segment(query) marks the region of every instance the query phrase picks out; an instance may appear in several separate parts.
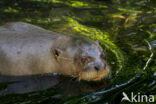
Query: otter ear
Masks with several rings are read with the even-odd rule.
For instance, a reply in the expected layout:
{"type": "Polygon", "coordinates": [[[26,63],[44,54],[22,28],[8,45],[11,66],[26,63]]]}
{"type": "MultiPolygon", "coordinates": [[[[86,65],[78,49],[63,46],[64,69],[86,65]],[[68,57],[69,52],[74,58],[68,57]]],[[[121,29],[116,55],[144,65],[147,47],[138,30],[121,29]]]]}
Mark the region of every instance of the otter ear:
{"type": "Polygon", "coordinates": [[[56,60],[58,60],[58,58],[62,52],[61,49],[57,49],[57,48],[53,50],[53,53],[56,60]]]}

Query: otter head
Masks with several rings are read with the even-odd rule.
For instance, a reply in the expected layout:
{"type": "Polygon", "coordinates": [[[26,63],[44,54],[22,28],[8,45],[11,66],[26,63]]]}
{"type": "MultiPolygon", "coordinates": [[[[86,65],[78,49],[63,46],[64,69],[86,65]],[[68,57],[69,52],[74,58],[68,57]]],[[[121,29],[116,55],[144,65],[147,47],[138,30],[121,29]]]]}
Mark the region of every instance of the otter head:
{"type": "Polygon", "coordinates": [[[75,37],[61,36],[63,37],[59,37],[53,46],[53,53],[58,64],[59,64],[60,68],[60,73],[64,74],[65,75],[73,75],[77,77],[78,77],[79,80],[91,80],[93,81],[100,80],[103,78],[108,76],[110,72],[110,69],[106,61],[106,54],[102,49],[99,44],[87,38],[83,37],[75,37]]]}

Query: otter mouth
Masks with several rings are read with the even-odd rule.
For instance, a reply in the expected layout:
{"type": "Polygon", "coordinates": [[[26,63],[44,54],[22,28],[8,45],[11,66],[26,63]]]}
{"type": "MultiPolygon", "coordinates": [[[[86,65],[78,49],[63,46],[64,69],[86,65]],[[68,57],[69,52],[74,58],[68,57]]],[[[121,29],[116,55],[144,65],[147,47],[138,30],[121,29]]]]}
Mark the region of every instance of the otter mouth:
{"type": "Polygon", "coordinates": [[[94,78],[93,81],[99,81],[103,79],[102,77],[96,77],[98,78],[94,78]]]}
{"type": "Polygon", "coordinates": [[[88,74],[84,75],[78,77],[80,81],[81,80],[94,81],[100,81],[105,78],[108,78],[106,77],[110,75],[108,75],[105,73],[106,74],[99,75],[95,75],[91,76],[93,75],[88,74]],[[94,77],[92,76],[96,76],[97,77],[94,77]],[[88,77],[86,76],[89,75],[88,77]]]}
{"type": "Polygon", "coordinates": [[[99,81],[105,78],[108,78],[106,77],[110,75],[102,75],[100,76],[99,76],[95,78],[91,79],[94,81],[99,81]]]}
{"type": "Polygon", "coordinates": [[[107,79],[110,74],[110,70],[108,68],[107,70],[103,70],[98,72],[92,71],[85,71],[80,73],[82,74],[79,74],[79,80],[83,80],[92,81],[99,81],[105,78],[107,79]]]}

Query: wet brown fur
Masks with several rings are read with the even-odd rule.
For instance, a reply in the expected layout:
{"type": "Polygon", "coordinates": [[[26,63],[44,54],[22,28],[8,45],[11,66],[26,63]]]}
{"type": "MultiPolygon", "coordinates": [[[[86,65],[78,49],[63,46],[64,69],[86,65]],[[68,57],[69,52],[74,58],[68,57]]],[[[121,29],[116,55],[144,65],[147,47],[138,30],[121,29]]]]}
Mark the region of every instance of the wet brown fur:
{"type": "Polygon", "coordinates": [[[5,25],[0,27],[0,75],[15,76],[37,75],[40,74],[53,73],[55,72],[60,73],[64,75],[73,75],[77,76],[80,80],[92,80],[98,77],[102,78],[108,76],[110,70],[106,62],[106,60],[101,59],[100,55],[102,51],[102,48],[97,44],[93,41],[89,39],[84,37],[72,36],[68,36],[49,31],[39,27],[29,24],[21,22],[17,22],[13,23],[9,23],[5,25]],[[81,61],[82,55],[83,53],[90,54],[90,52],[95,60],[95,62],[91,63],[96,65],[96,64],[100,63],[102,65],[107,65],[106,69],[102,68],[98,72],[94,70],[94,66],[92,64],[90,67],[88,63],[87,65],[89,69],[84,69],[84,66],[81,61]],[[94,53],[93,51],[95,51],[95,55],[94,53]],[[56,55],[59,54],[58,56],[56,55]]]}

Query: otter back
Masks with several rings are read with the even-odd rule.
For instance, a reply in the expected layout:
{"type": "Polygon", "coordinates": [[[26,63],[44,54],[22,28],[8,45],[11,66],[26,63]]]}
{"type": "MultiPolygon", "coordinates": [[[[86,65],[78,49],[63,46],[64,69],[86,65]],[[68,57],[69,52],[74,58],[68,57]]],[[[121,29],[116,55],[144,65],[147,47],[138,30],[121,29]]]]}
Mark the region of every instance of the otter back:
{"type": "Polygon", "coordinates": [[[30,24],[19,22],[15,23],[13,23],[7,24],[1,27],[0,28],[0,73],[4,75],[28,75],[35,74],[50,73],[54,71],[55,68],[56,70],[55,64],[56,64],[54,60],[53,61],[53,57],[51,54],[50,50],[55,39],[60,35],[53,32],[48,31],[36,26],[30,24]]]}

